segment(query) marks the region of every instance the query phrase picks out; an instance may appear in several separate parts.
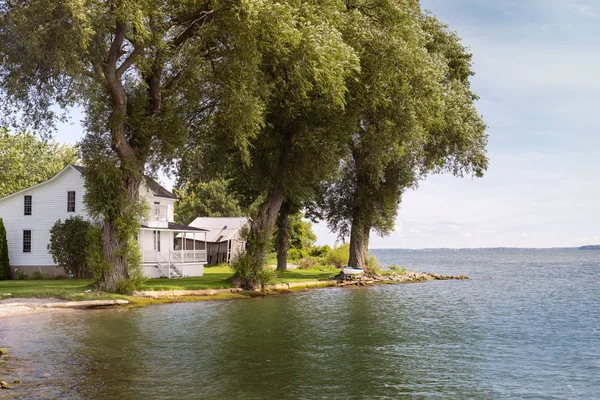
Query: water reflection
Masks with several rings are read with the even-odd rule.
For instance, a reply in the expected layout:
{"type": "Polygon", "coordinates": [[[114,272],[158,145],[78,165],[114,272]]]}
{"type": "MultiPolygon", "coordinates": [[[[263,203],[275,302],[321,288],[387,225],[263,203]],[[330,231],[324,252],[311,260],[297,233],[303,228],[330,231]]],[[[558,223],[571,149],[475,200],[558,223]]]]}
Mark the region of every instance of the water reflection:
{"type": "Polygon", "coordinates": [[[512,257],[496,269],[476,267],[484,262],[475,260],[471,271],[460,270],[474,279],[462,282],[433,282],[425,284],[348,289],[330,289],[241,301],[176,304],[121,311],[109,310],[0,320],[0,340],[16,359],[23,384],[10,394],[15,398],[100,399],[272,399],[325,398],[331,399],[420,398],[600,398],[600,358],[591,350],[599,346],[600,291],[596,291],[600,275],[600,262],[573,264],[570,269],[533,264],[525,271],[512,257]]]}

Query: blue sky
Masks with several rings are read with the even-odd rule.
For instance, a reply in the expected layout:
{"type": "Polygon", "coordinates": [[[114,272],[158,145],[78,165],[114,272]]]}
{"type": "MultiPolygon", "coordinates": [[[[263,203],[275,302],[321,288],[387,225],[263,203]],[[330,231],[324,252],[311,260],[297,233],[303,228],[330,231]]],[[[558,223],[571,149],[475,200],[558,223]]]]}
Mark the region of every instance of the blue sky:
{"type": "MultiPolygon", "coordinates": [[[[421,183],[419,189],[405,194],[393,234],[384,238],[372,235],[371,248],[492,247],[538,247],[575,246],[600,242],[600,134],[600,1],[552,0],[422,0],[422,5],[456,30],[474,54],[474,68],[477,74],[472,81],[474,90],[482,97],[477,106],[489,126],[490,139],[488,149],[490,167],[484,179],[477,179],[434,176],[421,183]]],[[[76,142],[81,135],[81,128],[76,124],[62,127],[56,138],[59,142],[76,142]]],[[[315,229],[321,243],[333,243],[336,237],[321,223],[315,229]]],[[[82,117],[74,113],[73,120],[78,121],[82,117]]]]}

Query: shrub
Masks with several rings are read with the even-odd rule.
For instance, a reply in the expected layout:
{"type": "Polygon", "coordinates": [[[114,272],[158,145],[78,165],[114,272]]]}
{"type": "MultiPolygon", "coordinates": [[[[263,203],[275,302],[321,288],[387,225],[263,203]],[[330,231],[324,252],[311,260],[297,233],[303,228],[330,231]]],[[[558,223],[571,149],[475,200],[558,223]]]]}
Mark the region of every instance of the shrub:
{"type": "Polygon", "coordinates": [[[260,285],[266,285],[274,282],[276,277],[276,271],[270,268],[263,268],[257,271],[254,269],[254,261],[251,256],[244,252],[237,255],[232,262],[231,267],[235,277],[241,281],[241,286],[245,289],[252,289],[260,285]]]}
{"type": "Polygon", "coordinates": [[[393,265],[389,267],[390,268],[388,269],[397,274],[402,275],[406,274],[406,272],[407,272],[405,267],[401,268],[400,268],[397,266],[393,265]]]}
{"type": "Polygon", "coordinates": [[[325,257],[331,251],[331,247],[327,245],[323,245],[325,246],[315,246],[311,248],[309,252],[310,256],[317,257],[325,257]]]}
{"type": "Polygon", "coordinates": [[[380,272],[381,268],[380,263],[379,265],[377,258],[372,255],[367,258],[366,267],[366,269],[372,272],[377,274],[380,272]]]}
{"type": "Polygon", "coordinates": [[[336,247],[330,251],[327,255],[326,259],[328,263],[333,265],[337,267],[337,268],[341,268],[347,264],[349,260],[349,251],[350,247],[349,244],[343,244],[342,246],[336,247]]]}
{"type": "Polygon", "coordinates": [[[63,267],[66,274],[71,274],[78,278],[88,277],[92,275],[88,265],[87,254],[89,246],[88,239],[89,237],[88,232],[92,228],[92,224],[79,216],[74,216],[63,221],[58,220],[51,229],[50,241],[48,245],[48,249],[53,258],[54,262],[63,267]]]}
{"type": "Polygon", "coordinates": [[[261,271],[258,275],[259,280],[263,286],[275,283],[277,277],[277,273],[274,269],[268,268],[266,268],[261,271]]]}
{"type": "Polygon", "coordinates": [[[0,218],[0,280],[6,280],[11,278],[10,263],[9,259],[7,238],[6,231],[2,218],[0,218]]]}
{"type": "Polygon", "coordinates": [[[123,250],[126,256],[125,260],[127,264],[127,278],[124,279],[118,282],[117,287],[117,292],[123,294],[131,294],[132,292],[141,288],[146,279],[143,273],[141,252],[136,240],[130,239],[123,250]]]}
{"type": "Polygon", "coordinates": [[[96,280],[100,280],[109,269],[109,266],[104,257],[101,242],[101,228],[97,226],[92,226],[87,233],[87,251],[86,260],[90,271],[96,280]]]}
{"type": "Polygon", "coordinates": [[[294,248],[292,248],[288,250],[288,260],[295,262],[305,257],[306,257],[306,253],[304,251],[294,248]]]}
{"type": "Polygon", "coordinates": [[[245,281],[251,277],[252,271],[252,259],[247,255],[248,254],[244,252],[237,255],[232,261],[231,268],[235,276],[245,281]]]}
{"type": "Polygon", "coordinates": [[[22,271],[19,271],[18,269],[14,269],[17,280],[25,280],[29,279],[29,277],[27,273],[22,271]]]}
{"type": "Polygon", "coordinates": [[[318,263],[319,260],[315,257],[306,257],[301,259],[297,262],[297,264],[299,269],[312,269],[316,267],[318,263]]]}
{"type": "Polygon", "coordinates": [[[43,274],[39,271],[34,271],[31,276],[30,279],[35,280],[43,280],[45,278],[43,274]]]}

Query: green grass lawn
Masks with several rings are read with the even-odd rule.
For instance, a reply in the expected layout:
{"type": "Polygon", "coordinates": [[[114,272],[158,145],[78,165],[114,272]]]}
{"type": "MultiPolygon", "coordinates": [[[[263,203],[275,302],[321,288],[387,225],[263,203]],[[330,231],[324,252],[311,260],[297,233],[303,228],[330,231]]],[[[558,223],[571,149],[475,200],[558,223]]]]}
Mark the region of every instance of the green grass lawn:
{"type": "Polygon", "coordinates": [[[228,265],[218,265],[220,266],[204,267],[204,276],[200,277],[189,277],[177,279],[159,278],[147,280],[143,286],[142,290],[190,290],[213,289],[217,289],[230,288],[234,287],[229,281],[232,276],[232,272],[228,265]]]}
{"type": "Polygon", "coordinates": [[[13,298],[22,297],[33,297],[46,298],[50,297],[67,298],[71,295],[83,292],[88,289],[92,289],[93,279],[61,279],[57,280],[14,280],[0,281],[0,298],[6,297],[5,294],[10,293],[13,298]]]}
{"type": "MultiPolygon", "coordinates": [[[[79,300],[91,298],[95,294],[81,295],[85,290],[93,289],[93,279],[60,279],[58,280],[16,280],[0,281],[0,298],[6,298],[5,294],[10,293],[13,298],[24,297],[30,297],[47,298],[52,297],[64,299],[75,299],[79,300]]],[[[177,279],[160,278],[147,280],[143,286],[142,290],[192,290],[234,288],[230,281],[232,272],[228,265],[221,265],[212,267],[205,267],[205,274],[201,277],[192,277],[177,279]]],[[[318,270],[320,269],[302,270],[297,269],[284,272],[277,272],[276,283],[284,283],[308,281],[325,280],[337,273],[335,269],[318,270]]],[[[118,298],[117,294],[110,297],[118,298]]]]}
{"type": "Polygon", "coordinates": [[[331,277],[339,273],[339,270],[332,268],[327,270],[314,269],[302,270],[298,269],[281,272],[277,272],[277,277],[275,283],[289,283],[293,282],[314,281],[328,280],[331,277]]]}

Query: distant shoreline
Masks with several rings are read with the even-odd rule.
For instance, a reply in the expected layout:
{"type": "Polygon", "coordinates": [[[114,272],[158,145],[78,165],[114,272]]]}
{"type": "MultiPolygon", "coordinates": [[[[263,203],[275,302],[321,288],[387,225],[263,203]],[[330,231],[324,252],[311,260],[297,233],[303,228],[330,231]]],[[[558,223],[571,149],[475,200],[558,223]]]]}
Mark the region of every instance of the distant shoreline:
{"type": "Polygon", "coordinates": [[[600,245],[583,245],[585,246],[571,247],[538,247],[540,248],[532,247],[477,247],[455,248],[444,247],[440,248],[420,248],[416,249],[406,248],[372,248],[368,251],[404,251],[408,252],[417,251],[485,251],[533,251],[556,250],[600,250],[600,245]]]}

